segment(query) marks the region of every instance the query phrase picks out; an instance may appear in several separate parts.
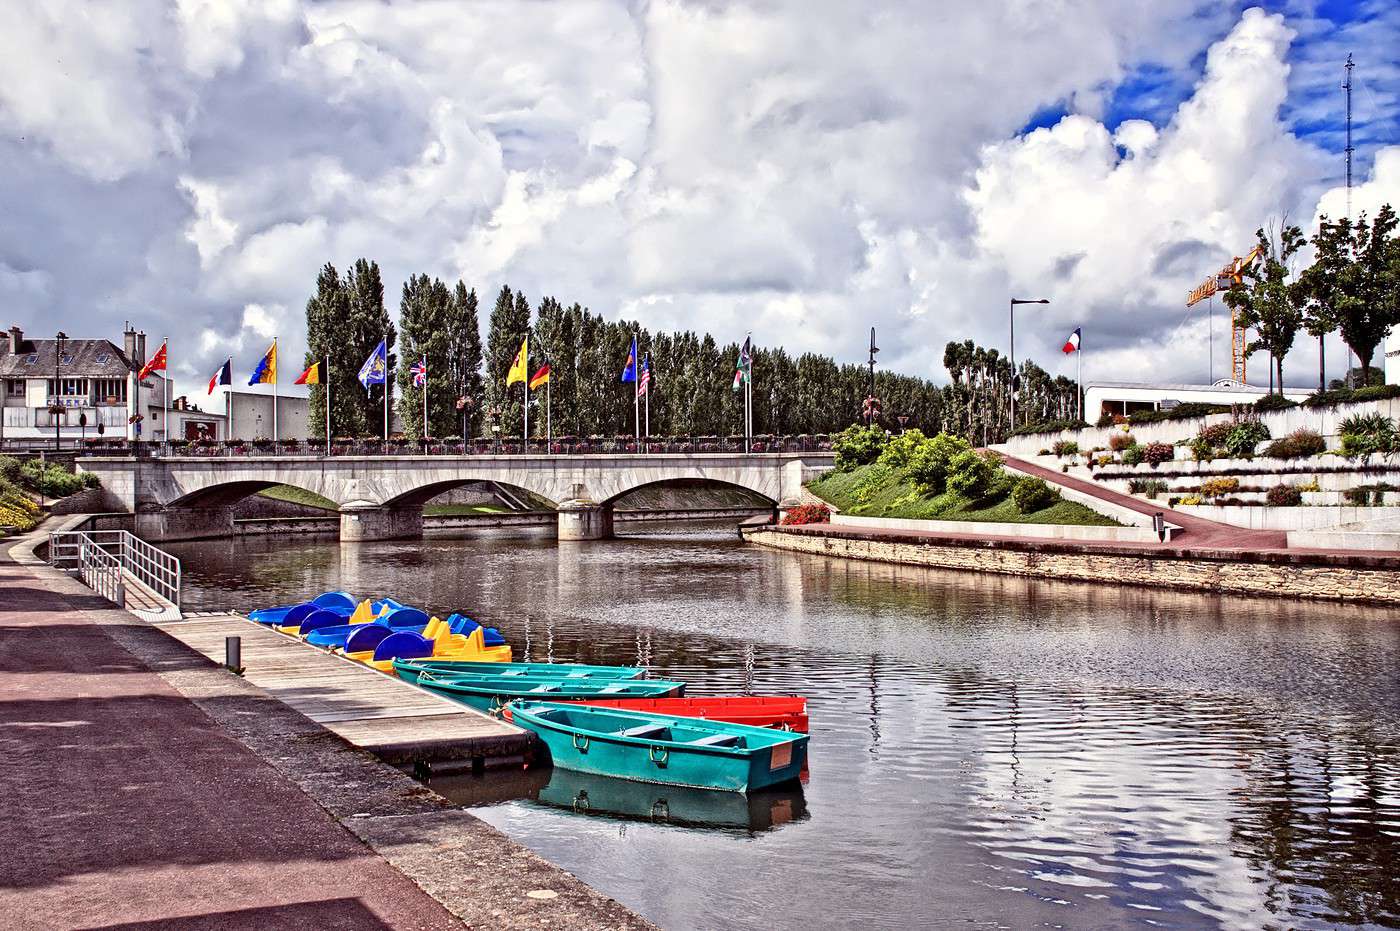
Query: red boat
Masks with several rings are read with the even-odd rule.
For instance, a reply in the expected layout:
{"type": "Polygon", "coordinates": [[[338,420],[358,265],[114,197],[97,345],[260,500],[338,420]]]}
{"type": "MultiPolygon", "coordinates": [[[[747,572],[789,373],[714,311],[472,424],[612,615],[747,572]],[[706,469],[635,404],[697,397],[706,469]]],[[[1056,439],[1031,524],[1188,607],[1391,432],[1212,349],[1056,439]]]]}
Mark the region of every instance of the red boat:
{"type": "MultiPolygon", "coordinates": [[[[593,699],[579,700],[578,704],[653,713],[681,717],[693,717],[754,726],[779,728],[806,733],[809,727],[805,698],[798,696],[746,696],[702,697],[593,699]]],[[[508,706],[505,714],[508,720],[510,715],[508,706]]]]}

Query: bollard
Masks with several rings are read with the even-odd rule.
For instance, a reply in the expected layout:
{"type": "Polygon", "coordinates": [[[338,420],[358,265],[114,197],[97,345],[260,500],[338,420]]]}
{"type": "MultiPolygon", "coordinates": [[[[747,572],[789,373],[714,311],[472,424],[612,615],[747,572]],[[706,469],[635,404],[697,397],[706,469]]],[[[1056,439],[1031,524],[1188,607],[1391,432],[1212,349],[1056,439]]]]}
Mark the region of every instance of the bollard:
{"type": "Polygon", "coordinates": [[[1163,512],[1157,512],[1153,514],[1153,527],[1159,538],[1159,542],[1165,542],[1166,533],[1164,516],[1163,512]]]}
{"type": "Polygon", "coordinates": [[[241,636],[234,635],[225,637],[225,667],[241,676],[244,670],[241,662],[241,636]]]}

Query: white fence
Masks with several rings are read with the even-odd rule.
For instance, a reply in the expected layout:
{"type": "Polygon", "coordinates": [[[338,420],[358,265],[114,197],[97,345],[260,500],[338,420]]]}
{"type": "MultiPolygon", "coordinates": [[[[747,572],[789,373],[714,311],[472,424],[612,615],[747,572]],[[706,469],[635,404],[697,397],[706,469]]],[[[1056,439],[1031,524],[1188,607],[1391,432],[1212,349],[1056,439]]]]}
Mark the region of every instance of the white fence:
{"type": "Polygon", "coordinates": [[[181,567],[179,559],[126,531],[118,530],[57,531],[49,535],[49,563],[56,568],[74,571],[95,591],[119,605],[125,605],[125,590],[128,578],[134,579],[179,611],[181,592],[181,567]]]}

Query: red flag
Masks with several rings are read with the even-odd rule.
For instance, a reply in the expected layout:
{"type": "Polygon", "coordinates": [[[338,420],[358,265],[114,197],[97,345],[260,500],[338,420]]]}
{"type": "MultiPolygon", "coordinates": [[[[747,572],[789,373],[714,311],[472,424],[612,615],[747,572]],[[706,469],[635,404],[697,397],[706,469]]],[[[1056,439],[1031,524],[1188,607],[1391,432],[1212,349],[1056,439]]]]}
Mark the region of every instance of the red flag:
{"type": "Polygon", "coordinates": [[[527,386],[532,390],[549,381],[550,371],[550,367],[546,364],[539,369],[532,377],[527,386]]]}
{"type": "Polygon", "coordinates": [[[162,371],[166,370],[167,364],[167,346],[164,341],[161,346],[148,362],[143,367],[138,374],[138,380],[143,380],[154,371],[158,370],[162,371]]]}

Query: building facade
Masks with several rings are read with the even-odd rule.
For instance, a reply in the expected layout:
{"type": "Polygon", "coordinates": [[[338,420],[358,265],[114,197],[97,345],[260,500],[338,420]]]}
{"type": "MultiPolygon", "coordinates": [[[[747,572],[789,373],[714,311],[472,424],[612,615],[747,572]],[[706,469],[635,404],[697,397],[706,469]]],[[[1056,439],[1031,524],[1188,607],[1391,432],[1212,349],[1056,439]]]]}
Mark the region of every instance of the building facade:
{"type": "MultiPolygon", "coordinates": [[[[1267,388],[1243,385],[1228,380],[1211,385],[1122,383],[1114,382],[1089,382],[1084,385],[1084,403],[1085,419],[1091,423],[1106,415],[1126,416],[1140,412],[1157,410],[1188,402],[1227,405],[1251,404],[1269,393],[1267,388]]],[[[1302,401],[1311,394],[1306,390],[1287,389],[1282,393],[1291,400],[1302,401]]]]}

